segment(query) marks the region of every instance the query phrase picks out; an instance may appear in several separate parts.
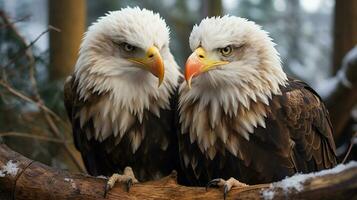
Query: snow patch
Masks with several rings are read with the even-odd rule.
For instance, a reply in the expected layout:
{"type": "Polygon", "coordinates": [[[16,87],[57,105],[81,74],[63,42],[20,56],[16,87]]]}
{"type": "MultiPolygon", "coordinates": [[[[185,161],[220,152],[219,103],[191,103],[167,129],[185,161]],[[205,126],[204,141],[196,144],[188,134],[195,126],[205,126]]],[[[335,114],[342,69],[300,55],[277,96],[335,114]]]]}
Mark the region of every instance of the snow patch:
{"type": "Polygon", "coordinates": [[[72,178],[64,178],[64,182],[65,181],[70,183],[72,188],[75,189],[77,189],[77,187],[75,183],[72,178]]]}
{"type": "Polygon", "coordinates": [[[262,193],[261,193],[264,199],[267,200],[272,200],[274,198],[275,192],[273,190],[269,189],[262,191],[262,193]]]}
{"type": "Polygon", "coordinates": [[[5,175],[7,175],[16,176],[19,169],[18,167],[18,163],[16,161],[10,160],[9,160],[4,167],[3,165],[0,171],[0,177],[5,177],[5,175]]]}
{"type": "Polygon", "coordinates": [[[298,192],[302,191],[304,187],[303,184],[306,180],[311,179],[309,178],[317,177],[329,174],[336,174],[353,167],[357,167],[357,163],[356,161],[352,161],[347,164],[340,164],[331,169],[323,170],[318,172],[314,172],[307,174],[296,174],[292,177],[288,177],[278,182],[270,184],[270,187],[267,189],[263,189],[261,192],[262,197],[267,200],[270,200],[274,198],[274,189],[279,188],[283,189],[284,192],[287,193],[293,190],[298,192]]]}

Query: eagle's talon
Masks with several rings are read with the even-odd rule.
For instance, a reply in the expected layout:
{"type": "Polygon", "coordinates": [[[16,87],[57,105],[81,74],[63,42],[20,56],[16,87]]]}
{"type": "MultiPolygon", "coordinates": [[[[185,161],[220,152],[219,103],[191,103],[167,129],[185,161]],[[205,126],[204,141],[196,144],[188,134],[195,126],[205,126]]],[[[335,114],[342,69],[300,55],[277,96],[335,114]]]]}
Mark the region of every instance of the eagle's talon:
{"type": "Polygon", "coordinates": [[[129,192],[131,187],[133,183],[133,179],[130,178],[129,181],[128,179],[126,185],[127,183],[126,187],[127,185],[127,192],[129,192]]]}
{"type": "Polygon", "coordinates": [[[128,193],[133,184],[138,183],[138,180],[136,179],[131,167],[126,167],[123,172],[123,174],[119,174],[115,173],[108,179],[107,184],[105,189],[105,193],[104,195],[106,196],[109,190],[114,187],[115,183],[118,182],[125,183],[126,185],[126,190],[128,193]]]}
{"type": "Polygon", "coordinates": [[[224,195],[223,193],[224,200],[226,200],[227,195],[229,191],[229,188],[227,184],[224,184],[224,195]]]}
{"type": "Polygon", "coordinates": [[[208,182],[206,186],[206,192],[208,188],[213,185],[216,186],[223,187],[223,191],[224,191],[223,195],[224,199],[225,200],[229,191],[230,191],[232,187],[247,187],[248,185],[244,183],[240,182],[237,180],[233,178],[229,178],[228,180],[225,180],[221,178],[217,178],[208,182]]]}
{"type": "Polygon", "coordinates": [[[110,185],[108,184],[108,180],[106,183],[104,194],[104,198],[106,198],[109,190],[110,190],[110,185]]]}
{"type": "Polygon", "coordinates": [[[219,178],[215,179],[213,179],[206,184],[206,191],[208,191],[208,188],[212,186],[220,186],[218,184],[223,180],[219,178]]]}

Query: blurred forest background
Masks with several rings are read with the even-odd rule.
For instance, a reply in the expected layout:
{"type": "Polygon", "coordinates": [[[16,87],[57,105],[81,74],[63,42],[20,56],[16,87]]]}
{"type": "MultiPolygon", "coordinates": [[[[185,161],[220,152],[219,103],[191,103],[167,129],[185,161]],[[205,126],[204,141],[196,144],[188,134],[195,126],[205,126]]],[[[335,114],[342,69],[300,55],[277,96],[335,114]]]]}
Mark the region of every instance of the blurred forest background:
{"type": "MultiPolygon", "coordinates": [[[[307,82],[321,93],[330,111],[335,130],[335,137],[339,147],[338,153],[342,156],[346,152],[352,136],[357,130],[357,109],[354,109],[357,101],[357,33],[357,1],[351,0],[243,0],[152,0],[145,1],[133,0],[60,0],[0,0],[0,139],[13,149],[30,158],[58,168],[76,171],[84,171],[80,156],[74,148],[71,137],[71,128],[64,109],[62,93],[63,81],[73,70],[82,36],[88,26],[107,12],[129,6],[137,6],[159,12],[171,29],[171,42],[170,47],[178,63],[181,67],[191,52],[188,43],[188,38],[193,25],[200,22],[204,17],[228,14],[248,18],[263,26],[272,36],[282,57],[284,68],[286,72],[307,82]],[[350,51],[349,57],[344,56],[350,51]]],[[[354,149],[351,157],[356,157],[356,149],[354,149]]]]}

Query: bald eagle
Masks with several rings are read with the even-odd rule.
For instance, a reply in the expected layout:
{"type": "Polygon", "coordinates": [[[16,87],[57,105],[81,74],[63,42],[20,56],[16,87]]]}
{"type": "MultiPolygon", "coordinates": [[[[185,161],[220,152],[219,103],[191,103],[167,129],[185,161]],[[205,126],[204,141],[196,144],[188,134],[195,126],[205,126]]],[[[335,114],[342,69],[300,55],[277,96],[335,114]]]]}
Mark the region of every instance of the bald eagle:
{"type": "Polygon", "coordinates": [[[69,118],[72,124],[74,141],[77,148],[81,153],[88,173],[95,176],[100,175],[110,176],[115,172],[124,173],[129,176],[134,172],[135,176],[124,178],[118,175],[116,179],[130,181],[143,181],[156,179],[168,174],[175,168],[177,157],[177,138],[173,131],[174,119],[174,95],[178,85],[178,80],[181,75],[169,48],[169,30],[164,20],[157,14],[145,9],[135,8],[127,8],[109,13],[90,26],[83,39],[73,75],[69,77],[64,86],[64,99],[69,118]],[[124,170],[128,165],[130,170],[124,170]]]}
{"type": "Polygon", "coordinates": [[[234,16],[205,18],[199,25],[195,25],[189,38],[190,46],[193,52],[186,62],[185,71],[186,82],[182,83],[179,90],[179,121],[180,125],[179,144],[180,158],[185,176],[186,184],[195,185],[216,184],[225,188],[225,195],[232,186],[241,186],[276,181],[299,172],[310,172],[333,167],[336,163],[336,154],[329,115],[321,99],[313,89],[303,82],[289,77],[283,72],[279,55],[272,40],[264,30],[253,22],[234,16]]]}

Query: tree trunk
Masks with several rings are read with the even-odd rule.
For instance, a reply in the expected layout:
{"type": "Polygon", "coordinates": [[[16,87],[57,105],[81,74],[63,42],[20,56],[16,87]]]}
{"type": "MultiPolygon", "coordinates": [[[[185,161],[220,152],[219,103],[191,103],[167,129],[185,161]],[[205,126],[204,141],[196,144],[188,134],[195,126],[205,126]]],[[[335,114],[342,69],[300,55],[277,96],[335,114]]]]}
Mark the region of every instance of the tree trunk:
{"type": "Polygon", "coordinates": [[[50,32],[50,78],[56,80],[61,80],[63,79],[72,72],[77,58],[79,48],[83,34],[85,29],[86,9],[86,0],[49,0],[49,24],[58,28],[62,31],[59,32],[53,31],[50,32]]]}
{"type": "MultiPolygon", "coordinates": [[[[104,190],[107,179],[93,177],[82,174],[74,174],[64,171],[54,169],[37,162],[30,160],[11,150],[3,144],[0,144],[0,199],[24,199],[29,200],[54,199],[58,200],[65,199],[84,199],[88,200],[95,199],[104,199],[104,190]]],[[[271,184],[254,185],[242,188],[233,188],[229,193],[227,199],[273,199],[307,199],[353,199],[357,197],[357,163],[352,163],[350,167],[338,173],[325,173],[324,175],[308,178],[304,181],[299,182],[303,188],[299,193],[295,190],[284,190],[279,186],[279,182],[271,184]]],[[[130,192],[126,192],[123,186],[119,183],[107,194],[106,199],[180,199],[223,199],[222,191],[215,189],[210,189],[206,192],[204,188],[198,187],[189,187],[178,185],[176,182],[175,172],[172,175],[159,180],[136,184],[130,189],[130,192]]]]}
{"type": "Polygon", "coordinates": [[[357,0],[336,0],[335,3],[334,31],[334,44],[333,71],[334,75],[338,71],[340,66],[341,66],[341,62],[343,58],[349,50],[353,48],[357,43],[357,0]]]}
{"type": "Polygon", "coordinates": [[[221,0],[202,0],[201,3],[203,18],[207,17],[207,16],[211,17],[212,16],[222,16],[223,14],[223,5],[221,0]]]}

